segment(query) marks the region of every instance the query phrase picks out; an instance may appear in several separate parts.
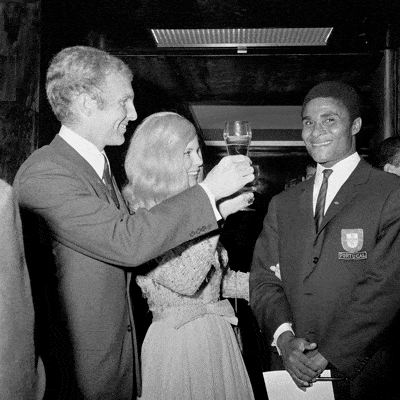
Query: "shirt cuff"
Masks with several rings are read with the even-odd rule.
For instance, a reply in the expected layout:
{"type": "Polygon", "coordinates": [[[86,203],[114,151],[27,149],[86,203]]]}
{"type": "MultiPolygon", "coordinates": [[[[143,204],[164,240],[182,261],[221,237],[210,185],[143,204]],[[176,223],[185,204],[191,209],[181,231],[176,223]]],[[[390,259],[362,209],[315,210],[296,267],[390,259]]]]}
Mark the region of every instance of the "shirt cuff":
{"type": "Polygon", "coordinates": [[[204,189],[204,190],[209,198],[211,205],[215,215],[216,220],[218,221],[222,220],[222,217],[218,210],[216,206],[216,203],[214,195],[210,192],[206,185],[202,182],[198,184],[204,189]]]}
{"type": "Polygon", "coordinates": [[[292,324],[290,323],[283,323],[278,327],[273,336],[273,341],[271,344],[271,346],[275,346],[277,350],[279,355],[281,355],[281,353],[277,345],[277,341],[279,337],[282,333],[286,331],[291,331],[294,335],[294,332],[292,328],[292,324]]]}

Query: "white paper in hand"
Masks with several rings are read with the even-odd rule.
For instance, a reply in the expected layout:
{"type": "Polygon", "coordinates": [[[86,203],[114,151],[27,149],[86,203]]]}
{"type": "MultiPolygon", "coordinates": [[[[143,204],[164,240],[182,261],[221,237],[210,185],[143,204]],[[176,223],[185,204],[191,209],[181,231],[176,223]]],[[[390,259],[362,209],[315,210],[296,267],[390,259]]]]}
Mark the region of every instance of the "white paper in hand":
{"type": "MultiPolygon", "coordinates": [[[[309,388],[304,392],[298,388],[286,370],[281,371],[272,371],[263,373],[265,383],[267,390],[269,400],[299,400],[303,399],[308,400],[334,400],[332,381],[318,381],[314,383],[312,387],[309,388]]],[[[331,375],[330,370],[325,370],[321,375],[321,377],[330,377],[331,375]]]]}

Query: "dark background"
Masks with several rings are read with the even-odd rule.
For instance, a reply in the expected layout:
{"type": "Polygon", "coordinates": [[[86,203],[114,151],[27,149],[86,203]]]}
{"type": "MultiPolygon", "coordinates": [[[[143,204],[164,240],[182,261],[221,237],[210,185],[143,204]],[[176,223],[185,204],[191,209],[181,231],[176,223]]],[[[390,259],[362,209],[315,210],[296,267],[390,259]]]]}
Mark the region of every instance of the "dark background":
{"type": "MultiPolygon", "coordinates": [[[[39,146],[49,143],[60,126],[53,116],[44,95],[44,75],[51,57],[63,47],[80,44],[100,47],[124,59],[134,72],[135,107],[138,113],[138,120],[129,124],[124,146],[107,149],[118,183],[124,184],[123,160],[129,141],[137,124],[151,113],[164,110],[176,111],[197,124],[190,110],[190,104],[224,105],[300,105],[307,91],[314,85],[325,80],[342,80],[356,87],[363,101],[363,131],[358,136],[357,149],[367,159],[375,143],[383,139],[388,133],[397,134],[399,123],[399,32],[400,2],[395,0],[198,0],[71,0],[57,1],[43,0],[41,32],[41,102],[39,146]],[[289,47],[248,49],[247,54],[238,55],[236,49],[224,48],[192,49],[158,49],[149,30],[159,28],[322,27],[335,27],[326,47],[289,47]],[[390,90],[390,129],[383,128],[384,115],[382,93],[390,90]],[[390,87],[385,86],[386,75],[391,76],[390,87]]],[[[267,170],[268,176],[251,212],[240,212],[226,221],[221,240],[229,252],[231,268],[248,272],[255,241],[260,231],[270,198],[283,189],[289,180],[302,178],[309,159],[304,148],[263,148],[254,149],[252,160],[261,166],[262,177],[267,170]]],[[[239,315],[244,341],[244,356],[257,398],[267,398],[260,373],[268,368],[269,346],[262,338],[246,303],[239,302],[239,315]]],[[[144,336],[150,317],[140,293],[134,288],[133,294],[142,323],[140,335],[144,336]]],[[[223,154],[221,149],[203,148],[207,168],[211,168],[223,154]]],[[[203,131],[198,126],[200,138],[203,131]]]]}

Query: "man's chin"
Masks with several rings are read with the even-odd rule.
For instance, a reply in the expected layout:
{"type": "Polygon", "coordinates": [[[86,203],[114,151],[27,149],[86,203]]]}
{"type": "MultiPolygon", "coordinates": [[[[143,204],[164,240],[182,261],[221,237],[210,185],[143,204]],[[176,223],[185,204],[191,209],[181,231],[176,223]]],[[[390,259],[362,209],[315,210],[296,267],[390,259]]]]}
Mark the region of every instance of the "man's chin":
{"type": "Polygon", "coordinates": [[[328,157],[326,155],[319,151],[311,151],[309,153],[312,158],[316,163],[323,164],[323,163],[328,161],[328,157]]]}
{"type": "Polygon", "coordinates": [[[125,138],[124,134],[120,133],[115,139],[115,141],[114,145],[117,146],[121,145],[125,142],[125,138]]]}

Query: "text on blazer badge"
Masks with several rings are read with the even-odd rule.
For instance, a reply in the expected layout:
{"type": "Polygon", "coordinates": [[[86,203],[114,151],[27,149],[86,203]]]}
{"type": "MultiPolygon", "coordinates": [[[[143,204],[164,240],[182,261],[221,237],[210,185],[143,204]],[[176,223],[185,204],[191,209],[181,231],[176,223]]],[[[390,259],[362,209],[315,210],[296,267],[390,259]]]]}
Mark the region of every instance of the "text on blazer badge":
{"type": "Polygon", "coordinates": [[[364,238],[363,229],[341,229],[341,243],[343,248],[345,252],[338,252],[338,258],[344,260],[362,260],[367,259],[367,251],[359,251],[363,248],[364,238]]]}

